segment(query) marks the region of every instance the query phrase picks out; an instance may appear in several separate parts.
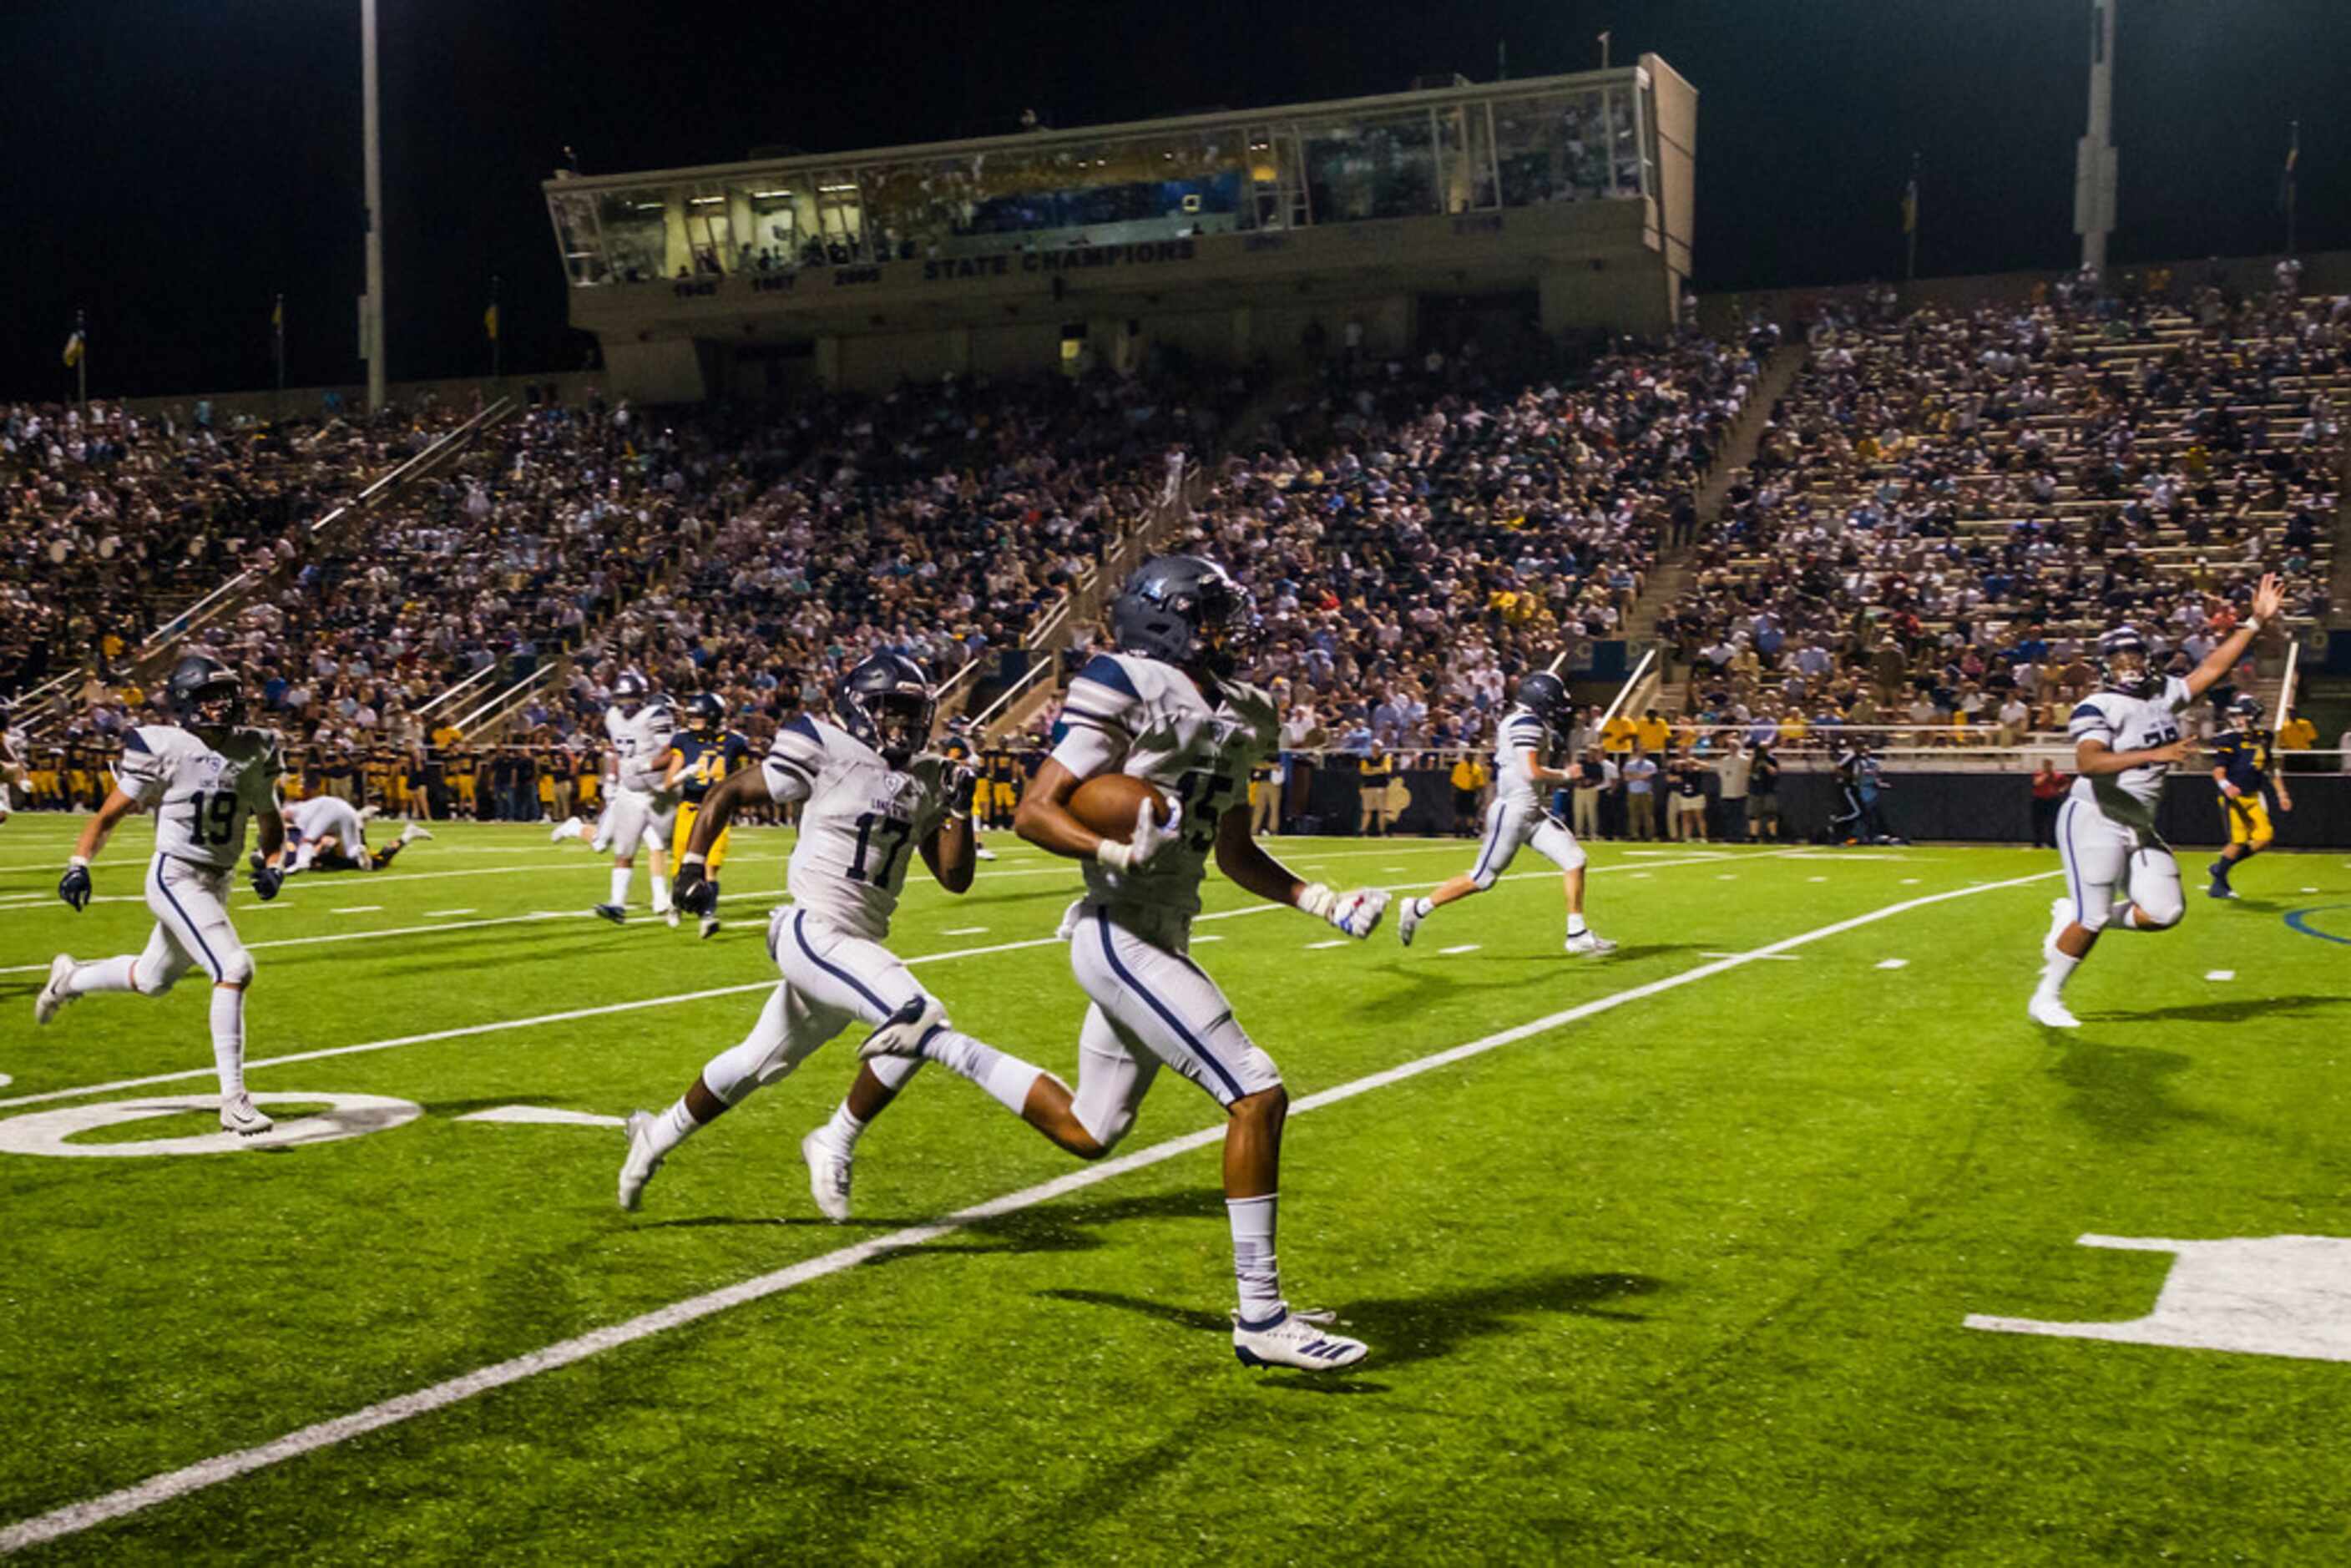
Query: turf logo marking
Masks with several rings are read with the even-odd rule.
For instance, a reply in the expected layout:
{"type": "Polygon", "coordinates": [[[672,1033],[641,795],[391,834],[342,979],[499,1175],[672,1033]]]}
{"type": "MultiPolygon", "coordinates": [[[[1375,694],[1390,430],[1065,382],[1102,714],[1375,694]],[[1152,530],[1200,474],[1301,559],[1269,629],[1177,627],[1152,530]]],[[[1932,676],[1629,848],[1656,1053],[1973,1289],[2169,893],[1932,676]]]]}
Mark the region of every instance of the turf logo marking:
{"type": "Polygon", "coordinates": [[[2171,1252],[2176,1258],[2151,1312],[2136,1320],[2106,1322],[2056,1322],[1980,1314],[1967,1315],[1965,1327],[1990,1331],[2351,1363],[2351,1239],[2296,1235],[2191,1241],[2085,1234],[2079,1245],[2115,1249],[2171,1252]]]}
{"type": "Polygon", "coordinates": [[[280,1124],[267,1133],[250,1138],[225,1131],[188,1136],[123,1142],[75,1143],[76,1135],[163,1116],[217,1109],[214,1096],[173,1096],[62,1108],[0,1120],[0,1153],[56,1157],[124,1158],[233,1153],[248,1149],[269,1149],[332,1143],[396,1127],[421,1116],[422,1107],[412,1102],[376,1095],[272,1092],[252,1094],[256,1104],[326,1104],[327,1111],[280,1124]]]}
{"type": "Polygon", "coordinates": [[[2338,935],[2319,929],[2310,922],[2310,916],[2334,910],[2351,908],[2351,904],[2335,904],[2308,907],[2287,912],[2283,917],[2286,925],[2296,932],[2325,941],[2345,945],[2351,945],[2351,937],[2338,935]]]}

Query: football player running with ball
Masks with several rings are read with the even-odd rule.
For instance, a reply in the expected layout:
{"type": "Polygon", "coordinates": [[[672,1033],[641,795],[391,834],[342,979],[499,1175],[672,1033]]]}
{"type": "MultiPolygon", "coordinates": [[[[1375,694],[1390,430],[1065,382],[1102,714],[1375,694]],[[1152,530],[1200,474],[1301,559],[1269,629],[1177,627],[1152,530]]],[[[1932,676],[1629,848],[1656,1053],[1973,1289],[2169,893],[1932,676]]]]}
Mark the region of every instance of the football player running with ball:
{"type": "Polygon", "coordinates": [[[1208,856],[1238,886],[1273,903],[1293,905],[1360,940],[1375,929],[1388,896],[1381,891],[1340,894],[1289,873],[1251,837],[1247,786],[1252,766],[1277,748],[1277,716],[1270,699],[1233,674],[1252,613],[1246,599],[1219,566],[1192,556],[1153,559],[1132,575],[1112,610],[1115,653],[1095,656],[1069,687],[1058,742],[1021,801],[1014,824],[1022,838],[1083,864],[1086,892],[1064,919],[1074,976],[1092,1003],[1081,1032],[1078,1086],[1006,1057],[976,1063],[959,1049],[935,1001],[908,1010],[866,1040],[863,1057],[935,1060],[981,1085],[1061,1148],[1088,1160],[1107,1155],[1130,1129],[1144,1094],[1163,1063],[1192,1081],[1227,1109],[1223,1171],[1239,1298],[1233,1344],[1243,1364],[1330,1370],[1362,1361],[1367,1347],[1327,1329],[1332,1313],[1292,1312],[1282,1296],[1275,1247],[1279,1161],[1287,1096],[1276,1064],[1247,1036],[1220,989],[1186,952],[1208,856]],[[1157,821],[1149,797],[1140,802],[1132,838],[1123,842],[1097,834],[1071,811],[1071,798],[1086,781],[1114,773],[1146,781],[1169,799],[1168,821],[1157,821]]]}
{"type": "Polygon", "coordinates": [[[1498,726],[1494,770],[1497,795],[1488,808],[1484,838],[1472,872],[1448,879],[1424,896],[1408,899],[1399,908],[1398,935],[1403,945],[1411,946],[1419,925],[1441,906],[1491,888],[1522,847],[1531,846],[1562,871],[1566,905],[1565,951],[1573,955],[1604,955],[1616,950],[1616,944],[1590,930],[1583,916],[1586,856],[1569,828],[1549,813],[1542,801],[1552,787],[1571,780],[1568,771],[1544,766],[1542,759],[1553,739],[1566,728],[1570,714],[1567,688],[1556,674],[1541,671],[1524,676],[1515,691],[1514,705],[1498,726]]]}
{"type": "MultiPolygon", "coordinates": [[[[735,813],[754,800],[806,803],[786,876],[790,901],[769,918],[766,941],[782,977],[745,1040],[710,1060],[679,1100],[660,1114],[637,1112],[627,1120],[629,1149],[617,1183],[620,1207],[635,1210],[647,1183],[675,1146],[759,1088],[778,1081],[853,1021],[882,1027],[908,1009],[937,1007],[900,960],[882,946],[915,852],[946,891],[961,894],[972,881],[970,772],[925,753],[936,702],[922,666],[900,655],[881,653],[851,670],[835,699],[839,726],[801,715],[782,727],[763,763],[728,776],[704,798],[678,873],[680,907],[705,915],[716,905],[708,859],[735,813]]],[[[905,1059],[875,1064],[831,1122],[802,1140],[814,1199],[835,1220],[847,1218],[851,1159],[857,1136],[921,1063],[905,1059]]],[[[998,1067],[1006,1059],[981,1041],[942,1029],[934,1048],[1018,1107],[1029,1083],[998,1067]]]]}
{"type": "Polygon", "coordinates": [[[195,653],[180,660],[168,683],[168,697],[175,724],[143,726],[127,734],[113,790],[84,826],[57,892],[77,913],[86,908],[94,890],[89,867],[122,818],[142,806],[155,810],[156,846],[146,877],[145,897],[157,924],[142,953],[81,963],[57,955],[35,1005],[36,1023],[47,1024],[76,998],[110,991],[162,997],[193,966],[201,966],[213,982],[210,1015],[223,1129],[248,1137],[269,1131],[273,1122],[256,1107],[244,1084],[244,1001],[255,966],[229,920],[226,905],[232,876],[244,849],[248,817],[256,821],[260,860],[250,878],[256,895],[266,902],[281,890],[284,831],[277,790],[281,755],[275,732],[243,726],[243,697],[237,675],[210,658],[195,653]]]}
{"type": "Polygon", "coordinates": [[[2195,748],[2180,729],[2179,715],[2202,693],[2230,674],[2264,624],[2280,613],[2283,594],[2274,575],[2264,575],[2252,595],[2250,616],[2185,677],[2165,677],[2152,666],[2147,643],[2133,626],[2118,626],[2100,638],[2100,685],[2074,708],[2069,723],[2078,776],[2059,812],[2056,833],[2067,880],[2067,894],[2053,901],[2041,979],[2028,1004],[2028,1016],[2047,1028],[2080,1027],[2062,998],[2065,985],[2108,925],[2132,931],[2163,931],[2179,923],[2185,906],[2176,859],[2155,831],[2155,812],[2166,774],[2195,748]]]}

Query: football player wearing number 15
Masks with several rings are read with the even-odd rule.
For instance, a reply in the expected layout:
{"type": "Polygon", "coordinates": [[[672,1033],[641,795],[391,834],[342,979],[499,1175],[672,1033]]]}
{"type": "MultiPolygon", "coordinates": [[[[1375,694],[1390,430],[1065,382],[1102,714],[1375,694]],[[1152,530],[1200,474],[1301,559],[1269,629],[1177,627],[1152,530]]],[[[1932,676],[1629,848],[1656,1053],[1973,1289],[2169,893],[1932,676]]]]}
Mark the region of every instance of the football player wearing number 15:
{"type": "Polygon", "coordinates": [[[861,1052],[871,1063],[893,1056],[936,1061],[983,1086],[1062,1149],[1089,1160],[1107,1154],[1129,1130],[1149,1086],[1163,1063],[1192,1081],[1227,1109],[1223,1172],[1238,1294],[1233,1347],[1243,1364],[1328,1371],[1362,1361],[1367,1347],[1326,1328],[1331,1313],[1292,1312],[1282,1296],[1275,1248],[1280,1143],[1288,1100],[1278,1068],[1241,1028],[1221,990],[1186,951],[1208,855],[1229,880],[1269,902],[1293,905],[1360,940],[1375,929],[1388,896],[1381,891],[1340,894],[1293,876],[1254,841],[1246,789],[1252,768],[1278,747],[1276,709],[1265,694],[1233,678],[1252,617],[1247,600],[1219,566],[1193,556],[1151,559],[1134,573],[1112,608],[1116,653],[1098,656],[1071,683],[1054,749],[1020,802],[1014,826],[1023,839],[1083,863],[1086,891],[1064,921],[1075,977],[1091,1002],[1080,1038],[1080,1080],[1074,1091],[1049,1073],[998,1055],[977,1064],[957,1048],[935,1001],[910,1010],[868,1039],[861,1052]],[[1083,781],[1112,772],[1149,781],[1174,802],[1169,821],[1157,824],[1146,800],[1129,842],[1099,837],[1067,809],[1083,781]],[[1015,1076],[1026,1093],[1006,1092],[1015,1076]]]}
{"type": "Polygon", "coordinates": [[[226,905],[232,875],[243,852],[248,816],[256,821],[260,861],[251,873],[255,892],[266,902],[280,891],[284,830],[277,791],[281,759],[275,732],[242,726],[243,698],[236,674],[206,656],[193,653],[180,661],[169,680],[168,697],[176,724],[143,726],[127,734],[113,790],[85,825],[58,887],[59,897],[78,913],[93,896],[89,866],[123,817],[144,806],[156,815],[155,849],[145,881],[145,898],[157,924],[142,953],[82,963],[59,954],[35,1003],[36,1022],[47,1025],[68,1002],[93,993],[134,991],[152,998],[167,993],[192,966],[201,965],[214,983],[210,1017],[224,1130],[252,1137],[274,1124],[255,1105],[244,1085],[244,999],[255,966],[229,920],[226,905]]]}
{"type": "MultiPolygon", "coordinates": [[[[921,667],[909,658],[881,653],[856,665],[835,695],[836,726],[802,715],[783,726],[762,765],[733,773],[705,795],[679,868],[675,896],[681,908],[706,916],[716,904],[706,865],[735,812],[749,801],[806,802],[786,878],[790,903],[770,915],[766,942],[782,977],[747,1037],[709,1061],[679,1100],[660,1114],[639,1111],[627,1120],[629,1148],[617,1182],[620,1206],[633,1211],[648,1181],[676,1145],[758,1089],[781,1078],[854,1020],[881,1027],[911,1004],[934,1004],[903,963],[883,946],[909,864],[917,852],[942,887],[961,894],[972,883],[971,773],[925,751],[935,711],[935,695],[921,667]]],[[[864,1073],[833,1120],[801,1141],[815,1200],[835,1220],[847,1217],[851,1155],[858,1134],[920,1064],[894,1060],[864,1073]]],[[[975,1039],[947,1031],[954,1060],[986,1082],[998,1053],[975,1039]]],[[[1029,1084],[1024,1076],[1008,1090],[1016,1109],[1029,1084]]]]}

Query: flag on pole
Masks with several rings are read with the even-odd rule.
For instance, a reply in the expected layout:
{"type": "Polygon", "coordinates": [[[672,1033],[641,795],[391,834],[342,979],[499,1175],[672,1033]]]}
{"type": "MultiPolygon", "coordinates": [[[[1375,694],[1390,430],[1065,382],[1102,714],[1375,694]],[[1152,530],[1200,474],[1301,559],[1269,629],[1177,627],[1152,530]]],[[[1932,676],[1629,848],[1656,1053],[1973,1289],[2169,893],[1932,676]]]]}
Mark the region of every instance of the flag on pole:
{"type": "Polygon", "coordinates": [[[483,319],[486,334],[488,340],[495,341],[499,338],[499,310],[496,303],[493,302],[485,310],[483,319]]]}
{"type": "Polygon", "coordinates": [[[282,335],[285,322],[284,302],[282,293],[277,297],[272,314],[271,322],[274,331],[282,335]]]}
{"type": "Polygon", "coordinates": [[[78,325],[72,331],[65,344],[62,355],[62,363],[68,367],[74,367],[81,361],[85,349],[85,336],[83,329],[78,325]]]}
{"type": "Polygon", "coordinates": [[[1905,235],[1916,234],[1918,205],[1918,182],[1915,170],[1906,187],[1901,203],[1901,228],[1905,235]]]}
{"type": "Polygon", "coordinates": [[[2280,209],[2291,210],[2294,203],[2296,176],[2299,149],[2299,120],[2293,122],[2289,146],[2283,166],[2279,193],[2280,209]]]}

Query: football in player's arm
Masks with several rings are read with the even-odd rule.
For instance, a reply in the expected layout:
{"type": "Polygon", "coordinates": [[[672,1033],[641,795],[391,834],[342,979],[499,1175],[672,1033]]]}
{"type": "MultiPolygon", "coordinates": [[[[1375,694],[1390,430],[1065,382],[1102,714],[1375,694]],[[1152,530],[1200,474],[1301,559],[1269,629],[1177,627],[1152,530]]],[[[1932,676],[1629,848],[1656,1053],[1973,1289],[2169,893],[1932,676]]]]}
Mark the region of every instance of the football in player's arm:
{"type": "Polygon", "coordinates": [[[1251,621],[1247,600],[1219,567],[1200,558],[1176,555],[1149,560],[1131,577],[1112,608],[1116,653],[1098,655],[1071,684],[1052,756],[1040,768],[1015,816],[1015,831],[1033,844],[1083,865],[1086,893],[1066,919],[1073,977],[1091,1003],[1081,1034],[1078,1085],[996,1051],[984,1062],[959,1059],[928,1011],[895,1020],[869,1038],[860,1055],[935,1061],[976,1082],[1061,1148],[1089,1160],[1110,1153],[1132,1127],[1143,1099],[1163,1064],[1193,1082],[1228,1112],[1222,1171],[1239,1307],[1234,1314],[1234,1352],[1245,1364],[1329,1371],[1362,1360],[1366,1347],[1327,1328],[1330,1313],[1292,1311],[1282,1295],[1275,1244],[1280,1138],[1289,1099],[1278,1067],[1241,1026],[1219,987],[1186,952],[1207,857],[1249,893],[1309,913],[1359,940],[1375,929],[1388,896],[1377,889],[1343,893],[1296,877],[1253,840],[1245,792],[1249,768],[1279,744],[1272,702],[1232,674],[1251,621]],[[1162,823],[1149,796],[1138,800],[1134,828],[1124,841],[1096,832],[1069,809],[1084,781],[1114,773],[1149,783],[1169,808],[1162,823]]]}

